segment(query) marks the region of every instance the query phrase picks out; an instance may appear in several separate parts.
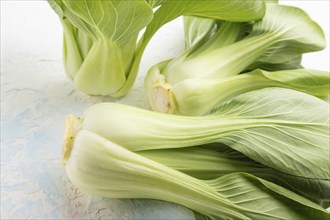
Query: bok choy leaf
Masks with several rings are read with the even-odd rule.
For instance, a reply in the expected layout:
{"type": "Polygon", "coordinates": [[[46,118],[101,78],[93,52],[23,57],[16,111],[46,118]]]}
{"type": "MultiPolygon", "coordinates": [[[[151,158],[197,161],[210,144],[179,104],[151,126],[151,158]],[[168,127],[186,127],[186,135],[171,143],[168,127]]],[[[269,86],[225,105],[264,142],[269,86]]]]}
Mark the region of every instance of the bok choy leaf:
{"type": "Polygon", "coordinates": [[[123,87],[135,56],[136,44],[139,32],[150,22],[153,17],[153,11],[147,2],[143,0],[131,1],[103,1],[99,0],[91,1],[84,0],[80,1],[59,0],[49,1],[52,7],[57,13],[60,16],[64,31],[64,65],[69,78],[73,80],[78,89],[86,93],[94,95],[115,95],[118,90],[123,87]]]}
{"type": "Polygon", "coordinates": [[[264,165],[285,174],[299,177],[330,181],[329,126],[329,106],[326,102],[312,96],[292,90],[279,88],[267,88],[246,93],[238,96],[228,103],[220,106],[210,115],[204,116],[185,116],[171,115],[148,111],[128,106],[111,103],[101,103],[89,108],[80,119],[70,115],[67,120],[68,125],[76,134],[80,130],[88,130],[125,147],[132,151],[186,147],[215,142],[223,143],[264,165]]]}
{"type": "Polygon", "coordinates": [[[330,204],[330,180],[315,179],[303,178],[286,174],[270,168],[254,161],[239,152],[232,149],[220,143],[214,143],[195,147],[172,149],[163,149],[139,151],[138,154],[174,169],[199,179],[214,179],[229,174],[239,172],[244,172],[249,173],[282,186],[321,205],[326,209],[330,204]]]}
{"type": "MultiPolygon", "coordinates": [[[[306,88],[313,83],[306,83],[308,78],[299,81],[307,84],[294,85],[287,84],[266,80],[262,77],[256,79],[256,83],[232,80],[237,78],[230,78],[252,69],[260,67],[270,70],[288,68],[288,69],[301,68],[300,60],[303,53],[321,50],[325,47],[324,35],[320,27],[302,10],[294,7],[278,5],[275,1],[267,2],[266,13],[262,20],[252,23],[216,22],[217,31],[212,34],[212,27],[201,32],[201,41],[194,35],[188,37],[188,41],[198,40],[180,56],[171,60],[163,62],[151,68],[145,80],[145,87],[153,110],[168,113],[173,113],[189,115],[200,115],[208,113],[212,108],[235,95],[256,89],[271,86],[281,86],[296,89],[306,88]],[[211,35],[208,40],[202,37],[211,35]]],[[[317,71],[317,76],[320,72],[322,76],[311,82],[317,81],[329,87],[329,77],[325,76],[326,72],[317,71]],[[325,81],[320,82],[320,78],[325,81]]],[[[200,24],[195,21],[195,26],[198,33],[200,24]]],[[[329,94],[321,94],[322,98],[329,94]]],[[[291,75],[297,75],[294,71],[291,75]]],[[[320,84],[317,83],[314,88],[314,89],[320,84]]],[[[325,90],[315,92],[322,93],[325,90]]],[[[185,34],[193,33],[190,31],[185,34]]]]}
{"type": "MultiPolygon", "coordinates": [[[[166,92],[158,87],[158,90],[152,89],[153,93],[149,94],[151,97],[153,109],[160,111],[179,113],[187,115],[202,115],[210,112],[210,110],[221,103],[223,103],[240,94],[254,90],[269,87],[283,87],[298,90],[326,100],[330,93],[330,76],[329,72],[309,69],[305,69],[283,70],[270,72],[258,69],[250,72],[220,79],[187,79],[170,86],[166,92]],[[165,105],[167,100],[170,105],[165,105]]],[[[154,77],[153,79],[159,76],[158,69],[151,69],[149,73],[149,77],[154,77]]]]}
{"type": "Polygon", "coordinates": [[[66,152],[64,160],[66,171],[71,181],[84,192],[99,196],[113,198],[143,198],[158,199],[172,202],[183,205],[212,219],[304,219],[326,219],[330,216],[326,211],[316,204],[281,187],[247,173],[232,173],[213,180],[199,180],[144,157],[110,141],[95,133],[85,130],[80,130],[71,140],[70,144],[65,147],[66,152]]]}

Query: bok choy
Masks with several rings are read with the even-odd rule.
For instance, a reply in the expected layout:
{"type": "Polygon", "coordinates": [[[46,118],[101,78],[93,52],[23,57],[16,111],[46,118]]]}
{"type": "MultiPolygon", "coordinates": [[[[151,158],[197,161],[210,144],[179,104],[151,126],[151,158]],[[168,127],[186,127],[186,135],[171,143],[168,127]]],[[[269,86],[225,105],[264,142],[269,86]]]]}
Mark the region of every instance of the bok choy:
{"type": "Polygon", "coordinates": [[[65,71],[70,79],[74,82],[78,89],[86,93],[94,95],[115,95],[118,90],[122,88],[125,84],[135,56],[136,50],[136,44],[139,32],[153,19],[153,10],[147,2],[142,0],[134,1],[103,1],[99,0],[91,1],[50,0],[49,2],[54,11],[59,15],[64,30],[63,41],[63,54],[65,71]]]}
{"type": "Polygon", "coordinates": [[[321,97],[327,97],[329,93],[329,72],[301,69],[300,60],[303,53],[321,50],[325,47],[324,35],[320,27],[302,10],[294,7],[278,5],[277,1],[268,1],[266,8],[266,13],[262,20],[251,23],[229,22],[219,22],[197,18],[192,18],[185,22],[193,25],[187,27],[185,32],[187,36],[186,40],[187,50],[177,58],[159,63],[151,68],[145,80],[145,86],[152,108],[157,111],[168,113],[175,113],[189,115],[202,115],[208,113],[214,107],[239,94],[253,90],[268,87],[284,87],[303,91],[321,97]],[[269,72],[258,70],[245,74],[239,74],[258,67],[273,70],[287,68],[291,69],[300,68],[295,70],[269,72]]]}
{"type": "MultiPolygon", "coordinates": [[[[214,79],[210,78],[202,79],[186,79],[174,84],[170,86],[160,81],[154,88],[148,88],[150,97],[152,108],[160,112],[181,114],[188,115],[202,115],[210,112],[211,109],[235,96],[250,91],[270,87],[281,87],[293,89],[308,93],[317,97],[324,99],[328,97],[330,93],[330,76],[329,72],[317,70],[306,69],[283,70],[270,72],[258,69],[250,72],[220,79],[214,79]]],[[[148,79],[153,78],[152,81],[159,76],[159,66],[150,69],[148,79]]],[[[147,85],[153,84],[147,81],[146,82],[147,85]]],[[[163,76],[161,80],[165,78],[163,76]]]]}
{"type": "Polygon", "coordinates": [[[70,115],[67,119],[67,126],[73,135],[68,135],[67,142],[71,141],[70,137],[73,137],[82,130],[86,130],[118,144],[132,151],[150,150],[170,148],[180,148],[215,142],[223,143],[252,159],[266,166],[282,173],[296,177],[310,179],[317,181],[321,180],[329,182],[330,178],[329,113],[328,103],[312,96],[292,90],[279,88],[267,88],[246,93],[238,96],[230,102],[216,108],[211,115],[203,116],[183,116],[164,114],[113,103],[105,103],[97,104],[88,109],[80,119],[70,115]]]}
{"type": "Polygon", "coordinates": [[[183,205],[212,219],[309,219],[313,218],[324,220],[330,216],[324,209],[312,202],[272,183],[246,173],[233,173],[211,180],[199,180],[144,157],[110,141],[95,133],[87,130],[81,130],[72,137],[70,126],[67,138],[71,140],[65,144],[64,160],[66,171],[72,183],[85,192],[104,197],[115,198],[147,198],[164,200],[183,205]]]}
{"type": "Polygon", "coordinates": [[[138,154],[174,169],[199,179],[214,179],[229,174],[239,172],[244,172],[249,173],[282,186],[321,205],[326,208],[330,206],[330,182],[322,179],[312,179],[299,177],[286,174],[270,168],[254,161],[239,152],[232,149],[220,143],[214,143],[210,144],[186,148],[149,150],[139,151],[138,154]]]}
{"type": "Polygon", "coordinates": [[[109,95],[115,97],[119,97],[125,95],[132,86],[136,77],[143,52],[151,38],[161,26],[182,15],[187,15],[207,17],[231,21],[253,21],[263,17],[265,9],[264,2],[256,0],[244,2],[238,0],[228,1],[176,1],[172,0],[166,1],[152,1],[138,0],[134,1],[96,0],[91,1],[87,0],[74,1],[70,0],[48,0],[52,8],[59,16],[64,30],[63,45],[63,54],[65,70],[68,76],[74,83],[78,89],[88,94],[95,95],[109,95]],[[145,32],[139,40],[138,37],[142,29],[146,28],[145,32]],[[152,8],[160,5],[160,8],[154,13],[152,8]]]}

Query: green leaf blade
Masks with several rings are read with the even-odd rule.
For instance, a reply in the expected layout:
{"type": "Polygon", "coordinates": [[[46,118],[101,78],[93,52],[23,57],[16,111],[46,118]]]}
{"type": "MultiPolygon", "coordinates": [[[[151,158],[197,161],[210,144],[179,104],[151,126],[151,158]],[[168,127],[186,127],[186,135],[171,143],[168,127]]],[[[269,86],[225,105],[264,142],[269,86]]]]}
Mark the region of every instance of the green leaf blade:
{"type": "Polygon", "coordinates": [[[261,22],[257,22],[253,27],[251,35],[256,35],[263,33],[273,32],[281,35],[281,39],[262,56],[257,61],[272,63],[282,63],[287,61],[294,57],[298,56],[303,53],[317,51],[324,49],[326,45],[326,42],[324,34],[320,26],[310,18],[308,14],[301,9],[290,6],[279,5],[276,3],[267,3],[266,15],[261,22]]]}
{"type": "Polygon", "coordinates": [[[271,88],[250,92],[239,96],[229,103],[224,105],[216,110],[216,114],[226,115],[228,117],[233,116],[247,118],[258,118],[270,122],[258,127],[238,130],[221,139],[221,141],[234,149],[263,164],[285,173],[312,178],[325,179],[330,180],[330,159],[329,151],[330,147],[329,136],[329,115],[326,114],[329,110],[328,104],[323,101],[301,93],[286,89],[271,88]]]}
{"type": "Polygon", "coordinates": [[[129,38],[136,38],[140,30],[146,26],[151,21],[153,14],[151,7],[143,0],[138,0],[133,3],[129,1],[103,1],[99,0],[91,1],[71,1],[63,0],[67,7],[71,10],[86,23],[94,28],[95,32],[100,35],[104,35],[118,44],[124,44],[129,38]]]}
{"type": "Polygon", "coordinates": [[[253,219],[288,219],[286,220],[295,219],[311,219],[309,218],[327,219],[330,215],[322,208],[306,199],[301,197],[282,187],[267,181],[246,173],[232,173],[220,178],[210,181],[210,184],[214,186],[221,195],[227,198],[235,204],[250,210],[255,210],[255,214],[252,211],[250,216],[253,219]],[[256,213],[264,213],[262,217],[256,213]]]}
{"type": "Polygon", "coordinates": [[[257,20],[263,17],[265,9],[265,5],[263,1],[228,1],[229,0],[221,1],[200,1],[170,0],[162,3],[161,7],[156,11],[153,21],[148,25],[146,32],[143,36],[147,39],[150,39],[155,32],[162,26],[167,23],[182,15],[187,16],[195,16],[223,20],[240,22],[241,21],[252,21],[257,20]]]}

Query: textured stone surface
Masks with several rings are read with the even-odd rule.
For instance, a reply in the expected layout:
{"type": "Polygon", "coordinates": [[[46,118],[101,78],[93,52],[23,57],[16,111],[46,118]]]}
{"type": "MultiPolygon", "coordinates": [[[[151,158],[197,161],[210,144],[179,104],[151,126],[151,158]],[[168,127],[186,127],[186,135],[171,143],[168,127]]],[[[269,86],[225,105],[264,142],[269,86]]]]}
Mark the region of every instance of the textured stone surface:
{"type": "MultiPolygon", "coordinates": [[[[64,119],[67,114],[81,115],[85,109],[94,104],[103,101],[108,101],[124,103],[148,109],[149,105],[143,87],[143,76],[150,66],[162,60],[173,57],[183,49],[183,39],[180,20],[168,25],[157,34],[148,47],[142,62],[138,79],[133,88],[128,95],[121,99],[113,99],[105,97],[94,97],[88,96],[76,90],[64,73],[61,60],[62,48],[62,30],[57,16],[44,1],[1,1],[1,219],[153,219],[189,219],[193,218],[192,212],[178,205],[160,201],[150,200],[123,200],[98,198],[82,193],[69,182],[60,163],[61,144],[64,125],[64,119]]],[[[304,60],[306,66],[322,69],[329,69],[328,50],[319,55],[311,56],[304,60]]],[[[316,12],[313,17],[320,22],[330,20],[327,10],[329,4],[325,0],[317,9],[309,8],[316,12]],[[326,15],[322,14],[321,9],[326,15]]],[[[324,23],[325,33],[329,33],[329,24],[324,23]]],[[[307,9],[311,5],[305,4],[307,9]]]]}
{"type": "Polygon", "coordinates": [[[84,194],[70,183],[60,162],[62,136],[65,116],[70,113],[81,115],[85,109],[94,104],[103,101],[119,102],[149,109],[143,86],[143,75],[152,64],[176,55],[183,49],[183,37],[180,29],[181,21],[177,21],[171,28],[173,33],[162,34],[163,45],[171,45],[171,48],[157,46],[157,42],[152,41],[153,51],[146,52],[137,82],[128,95],[121,99],[113,99],[106,97],[92,97],[84,94],[75,89],[64,73],[62,65],[62,29],[57,16],[50,8],[46,2],[40,1],[1,1],[1,119],[1,219],[149,219],[176,219],[193,218],[191,211],[178,205],[161,201],[149,200],[124,200],[99,198],[84,194]]]}

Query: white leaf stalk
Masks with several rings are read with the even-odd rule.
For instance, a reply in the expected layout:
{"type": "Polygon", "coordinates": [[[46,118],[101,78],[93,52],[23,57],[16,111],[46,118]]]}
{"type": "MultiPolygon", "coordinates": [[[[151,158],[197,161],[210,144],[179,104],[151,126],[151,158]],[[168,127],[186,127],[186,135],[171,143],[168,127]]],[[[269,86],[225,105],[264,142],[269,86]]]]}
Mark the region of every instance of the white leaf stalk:
{"type": "Polygon", "coordinates": [[[272,219],[276,218],[287,219],[307,219],[312,216],[321,219],[326,219],[328,215],[325,210],[313,203],[287,190],[276,185],[245,173],[233,173],[217,179],[206,181],[199,180],[141,156],[124,148],[97,134],[87,130],[81,130],[75,134],[71,133],[71,127],[65,137],[64,154],[64,160],[66,172],[72,183],[83,191],[94,195],[111,198],[140,198],[157,199],[177,203],[207,216],[211,219],[272,219]]]}
{"type": "Polygon", "coordinates": [[[217,196],[215,189],[200,181],[140,156],[98,135],[83,129],[74,137],[74,141],[71,146],[65,146],[69,151],[65,151],[64,155],[69,155],[64,158],[65,166],[68,175],[73,184],[86,192],[103,197],[116,198],[140,198],[159,199],[177,203],[202,213],[206,213],[210,216],[224,216],[232,218],[247,219],[247,217],[234,209],[240,210],[240,208],[230,203],[227,199],[217,196]]]}
{"type": "Polygon", "coordinates": [[[328,180],[330,179],[329,158],[329,108],[327,103],[315,97],[296,91],[277,88],[269,88],[251,92],[238,96],[229,103],[222,106],[215,110],[213,114],[205,116],[197,116],[191,117],[166,114],[148,111],[128,106],[112,103],[103,103],[95,105],[87,110],[81,118],[71,119],[75,117],[70,115],[68,121],[73,121],[72,130],[88,130],[125,147],[132,151],[138,151],[152,149],[177,148],[193,146],[214,142],[221,142],[259,162],[278,171],[295,176],[328,180]]]}

